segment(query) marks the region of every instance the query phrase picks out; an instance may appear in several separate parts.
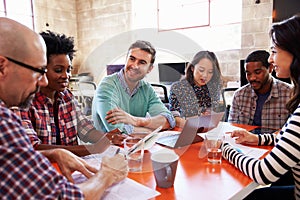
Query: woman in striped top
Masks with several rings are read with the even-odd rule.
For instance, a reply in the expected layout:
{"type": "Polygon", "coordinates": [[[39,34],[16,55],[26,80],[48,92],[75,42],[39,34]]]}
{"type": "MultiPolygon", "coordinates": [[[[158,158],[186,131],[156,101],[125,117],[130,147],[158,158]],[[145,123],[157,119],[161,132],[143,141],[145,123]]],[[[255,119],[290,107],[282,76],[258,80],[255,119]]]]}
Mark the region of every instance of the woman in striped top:
{"type": "Polygon", "coordinates": [[[270,31],[271,43],[271,54],[269,58],[269,62],[274,65],[277,76],[283,78],[290,77],[294,85],[293,98],[287,103],[287,107],[292,114],[278,135],[274,134],[256,135],[251,134],[245,131],[234,131],[232,134],[233,137],[237,137],[236,142],[240,143],[264,145],[275,145],[271,152],[264,159],[260,160],[248,157],[238,152],[227,143],[223,144],[223,157],[227,159],[248,176],[258,183],[263,185],[275,182],[288,171],[291,170],[293,174],[295,183],[295,187],[284,186],[278,187],[272,187],[256,190],[247,197],[247,199],[300,199],[300,104],[300,17],[299,15],[290,18],[279,23],[273,24],[270,31]]]}

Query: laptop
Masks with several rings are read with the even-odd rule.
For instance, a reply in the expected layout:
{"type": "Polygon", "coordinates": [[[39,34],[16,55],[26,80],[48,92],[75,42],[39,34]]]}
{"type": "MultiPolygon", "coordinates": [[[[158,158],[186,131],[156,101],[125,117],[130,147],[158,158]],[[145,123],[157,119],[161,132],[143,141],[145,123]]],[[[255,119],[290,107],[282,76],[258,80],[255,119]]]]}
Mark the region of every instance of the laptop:
{"type": "Polygon", "coordinates": [[[219,112],[221,113],[215,113],[208,115],[198,116],[192,117],[187,119],[183,128],[180,134],[165,136],[163,136],[157,139],[156,143],[167,147],[174,148],[178,148],[189,145],[193,143],[200,142],[204,139],[200,136],[196,134],[199,133],[203,133],[216,127],[217,127],[224,114],[224,112],[219,112]]]}

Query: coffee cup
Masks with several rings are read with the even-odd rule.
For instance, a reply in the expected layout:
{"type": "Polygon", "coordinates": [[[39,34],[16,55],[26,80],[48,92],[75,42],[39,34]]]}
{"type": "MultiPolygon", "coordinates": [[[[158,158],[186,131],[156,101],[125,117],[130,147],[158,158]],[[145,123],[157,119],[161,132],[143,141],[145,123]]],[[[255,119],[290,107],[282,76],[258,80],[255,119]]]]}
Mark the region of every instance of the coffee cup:
{"type": "Polygon", "coordinates": [[[179,156],[175,153],[176,152],[163,150],[164,151],[159,151],[154,153],[151,155],[152,165],[153,170],[157,186],[163,188],[168,188],[173,186],[176,174],[177,167],[179,156]]]}

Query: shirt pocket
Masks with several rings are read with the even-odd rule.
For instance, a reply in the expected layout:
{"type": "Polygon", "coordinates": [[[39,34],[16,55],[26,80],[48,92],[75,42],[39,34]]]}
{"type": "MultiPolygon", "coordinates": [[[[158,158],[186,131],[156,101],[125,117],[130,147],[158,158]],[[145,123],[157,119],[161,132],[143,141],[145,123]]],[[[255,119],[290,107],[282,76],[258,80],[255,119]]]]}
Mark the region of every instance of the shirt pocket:
{"type": "Polygon", "coordinates": [[[243,124],[252,124],[253,119],[251,118],[253,118],[251,112],[247,111],[243,111],[243,110],[239,112],[238,123],[243,124]]]}

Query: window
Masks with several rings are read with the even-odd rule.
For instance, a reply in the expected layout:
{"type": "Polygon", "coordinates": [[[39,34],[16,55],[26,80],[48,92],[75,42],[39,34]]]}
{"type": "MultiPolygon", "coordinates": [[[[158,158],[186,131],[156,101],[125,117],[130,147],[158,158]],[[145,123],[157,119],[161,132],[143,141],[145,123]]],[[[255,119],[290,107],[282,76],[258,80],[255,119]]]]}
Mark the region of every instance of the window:
{"type": "Polygon", "coordinates": [[[33,7],[32,0],[2,0],[4,1],[0,2],[0,16],[9,18],[17,21],[25,25],[33,30],[34,30],[33,9],[33,7]]]}
{"type": "Polygon", "coordinates": [[[157,14],[156,12],[158,30],[161,32],[174,31],[180,33],[189,38],[202,47],[202,49],[208,49],[212,51],[222,51],[230,49],[241,49],[241,32],[242,10],[242,0],[157,0],[157,14]]]}
{"type": "Polygon", "coordinates": [[[209,13],[209,7],[210,5],[209,0],[158,0],[158,14],[159,22],[158,20],[160,30],[167,30],[185,28],[196,27],[207,26],[210,24],[209,13]]]}
{"type": "Polygon", "coordinates": [[[181,0],[158,0],[158,26],[159,30],[167,30],[182,29],[204,27],[224,25],[228,24],[237,23],[241,23],[241,12],[242,2],[239,0],[181,0]],[[234,10],[234,12],[231,11],[234,10]]]}

